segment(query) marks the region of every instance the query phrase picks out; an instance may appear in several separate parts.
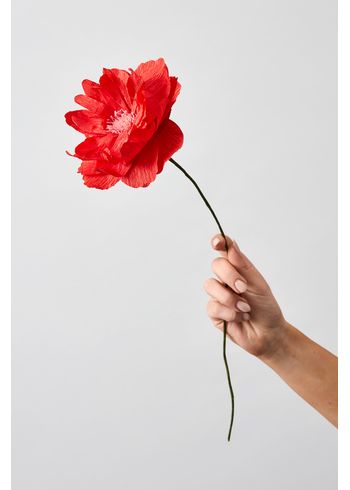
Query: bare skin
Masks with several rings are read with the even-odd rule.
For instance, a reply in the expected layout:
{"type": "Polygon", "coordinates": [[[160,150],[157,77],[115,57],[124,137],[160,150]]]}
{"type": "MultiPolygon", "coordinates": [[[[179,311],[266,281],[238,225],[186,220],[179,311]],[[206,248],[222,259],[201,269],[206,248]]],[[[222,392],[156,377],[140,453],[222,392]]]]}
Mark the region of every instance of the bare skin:
{"type": "Polygon", "coordinates": [[[212,269],[217,278],[209,278],[203,286],[211,298],[208,304],[208,314],[215,326],[222,329],[224,320],[228,321],[227,334],[230,339],[251,354],[257,357],[270,367],[300,396],[336,427],[338,423],[338,358],[334,355],[310,339],[286,321],[278,304],[268,284],[256,268],[240,250],[237,244],[228,237],[228,254],[225,250],[224,238],[217,234],[212,241],[212,247],[222,255],[213,260],[212,269]]]}

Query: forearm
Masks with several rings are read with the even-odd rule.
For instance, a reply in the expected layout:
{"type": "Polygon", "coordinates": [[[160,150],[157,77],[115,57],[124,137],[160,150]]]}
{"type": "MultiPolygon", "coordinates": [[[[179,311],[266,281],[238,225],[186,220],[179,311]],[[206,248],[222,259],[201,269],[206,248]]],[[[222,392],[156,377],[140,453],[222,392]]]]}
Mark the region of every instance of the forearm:
{"type": "Polygon", "coordinates": [[[337,379],[338,361],[337,357],[310,339],[301,332],[291,325],[287,324],[281,341],[275,351],[271,354],[260,358],[269,366],[297,393],[335,426],[338,424],[338,396],[337,379]]]}

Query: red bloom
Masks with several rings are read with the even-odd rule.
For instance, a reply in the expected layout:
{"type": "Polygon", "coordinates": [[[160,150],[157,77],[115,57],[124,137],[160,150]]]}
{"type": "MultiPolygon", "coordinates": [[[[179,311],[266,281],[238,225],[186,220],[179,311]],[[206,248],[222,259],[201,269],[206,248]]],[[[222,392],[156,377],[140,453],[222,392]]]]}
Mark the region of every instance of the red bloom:
{"type": "Polygon", "coordinates": [[[106,189],[114,185],[120,180],[132,187],[147,187],[163,169],[165,162],[183,145],[183,134],[180,128],[169,118],[172,107],[181,89],[176,77],[170,76],[163,58],[140,64],[136,70],[104,69],[98,84],[85,79],[82,83],[85,94],[76,96],[75,101],[87,109],[68,112],[65,116],[68,124],[85,135],[86,139],[75,148],[75,156],[83,161],[78,171],[83,175],[84,183],[89,187],[106,189]]]}

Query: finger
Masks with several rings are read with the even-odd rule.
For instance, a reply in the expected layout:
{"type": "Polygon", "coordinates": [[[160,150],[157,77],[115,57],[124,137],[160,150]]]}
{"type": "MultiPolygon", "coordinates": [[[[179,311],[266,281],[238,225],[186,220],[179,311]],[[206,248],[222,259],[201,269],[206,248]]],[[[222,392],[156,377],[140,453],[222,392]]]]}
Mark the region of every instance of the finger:
{"type": "Polygon", "coordinates": [[[222,235],[216,235],[212,240],[212,245],[215,250],[220,252],[222,256],[228,258],[231,263],[238,269],[240,268],[244,270],[248,269],[253,265],[248,259],[241,251],[238,246],[237,242],[226,236],[226,243],[224,239],[222,235]],[[226,244],[227,243],[228,250],[226,250],[226,244]]]}
{"type": "Polygon", "coordinates": [[[216,257],[212,262],[212,270],[218,277],[222,282],[226,284],[237,293],[241,293],[245,292],[248,288],[247,282],[229,261],[227,258],[221,257],[216,257]]]}
{"type": "Polygon", "coordinates": [[[237,294],[230,288],[225,286],[216,279],[211,278],[205,281],[204,286],[205,291],[215,300],[216,300],[223,305],[229,308],[234,308],[240,312],[249,312],[251,308],[250,307],[247,301],[237,294]]]}
{"type": "Polygon", "coordinates": [[[216,323],[220,320],[221,321],[234,322],[238,323],[243,321],[247,317],[245,313],[241,313],[237,312],[233,309],[225,306],[215,300],[211,300],[208,302],[207,309],[208,315],[213,322],[216,323]],[[242,316],[245,315],[245,317],[242,316]]]}
{"type": "Polygon", "coordinates": [[[212,240],[212,246],[217,251],[233,265],[238,273],[242,275],[248,283],[253,289],[264,290],[268,289],[268,284],[260,273],[252,263],[240,249],[237,242],[226,236],[228,248],[228,252],[226,252],[225,241],[222,235],[215,235],[212,240]]]}
{"type": "MultiPolygon", "coordinates": [[[[244,322],[238,322],[234,321],[236,322],[229,322],[227,325],[227,335],[233,342],[240,344],[242,340],[242,337],[244,337],[244,322]]],[[[213,322],[214,326],[220,330],[223,331],[224,325],[224,321],[219,319],[214,319],[213,322]]],[[[247,313],[243,315],[248,316],[243,320],[245,321],[249,321],[249,314],[247,313]]]]}

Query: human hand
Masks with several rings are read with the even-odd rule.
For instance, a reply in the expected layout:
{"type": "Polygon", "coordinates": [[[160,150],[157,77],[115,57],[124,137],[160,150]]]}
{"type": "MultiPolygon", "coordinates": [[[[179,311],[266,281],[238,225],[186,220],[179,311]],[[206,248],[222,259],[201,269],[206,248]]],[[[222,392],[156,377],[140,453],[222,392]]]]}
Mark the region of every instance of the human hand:
{"type": "Polygon", "coordinates": [[[220,253],[221,257],[215,258],[212,263],[212,269],[218,279],[212,278],[205,281],[204,288],[211,298],[208,304],[208,315],[216,327],[223,329],[223,320],[227,320],[227,334],[230,339],[248,352],[256,356],[269,358],[277,350],[282,340],[284,333],[288,326],[267,282],[255,267],[241,251],[236,243],[227,236],[228,252],[225,251],[225,241],[221,235],[216,235],[212,241],[213,248],[220,253]]]}

